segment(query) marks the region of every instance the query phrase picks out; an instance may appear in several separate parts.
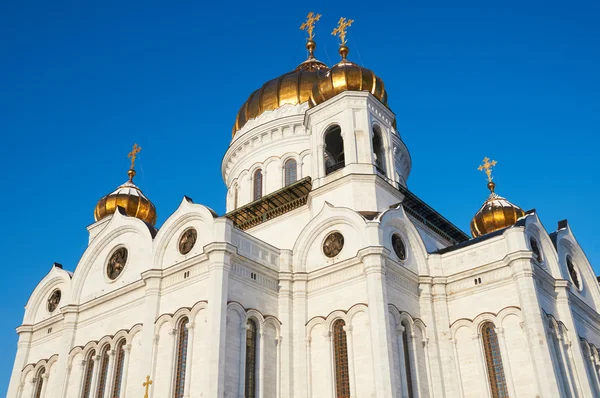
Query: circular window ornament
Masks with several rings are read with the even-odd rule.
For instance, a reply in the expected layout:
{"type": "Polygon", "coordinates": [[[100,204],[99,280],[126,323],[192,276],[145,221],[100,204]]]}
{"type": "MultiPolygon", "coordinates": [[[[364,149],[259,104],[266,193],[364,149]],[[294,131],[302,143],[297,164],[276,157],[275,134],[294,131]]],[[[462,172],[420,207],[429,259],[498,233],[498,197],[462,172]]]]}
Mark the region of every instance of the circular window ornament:
{"type": "Polygon", "coordinates": [[[180,238],[178,246],[179,251],[182,255],[186,255],[191,251],[195,244],[197,239],[197,232],[195,228],[190,228],[183,232],[180,238]]]}
{"type": "Polygon", "coordinates": [[[49,297],[47,301],[47,308],[50,313],[54,312],[58,306],[60,302],[61,298],[61,292],[59,289],[55,289],[49,297]]]}
{"type": "Polygon", "coordinates": [[[578,290],[582,290],[579,274],[572,261],[571,255],[567,255],[566,259],[568,271],[572,282],[577,288],[578,290]]]}
{"type": "Polygon", "coordinates": [[[113,252],[108,261],[106,269],[107,276],[110,280],[114,280],[119,277],[123,270],[126,264],[128,257],[128,250],[124,247],[120,247],[113,252]]]}
{"type": "Polygon", "coordinates": [[[543,260],[542,254],[537,241],[534,237],[530,237],[530,246],[535,259],[539,264],[542,264],[543,260]]]}
{"type": "Polygon", "coordinates": [[[392,241],[392,247],[396,255],[401,261],[405,261],[407,257],[407,254],[405,245],[399,233],[394,233],[392,236],[391,243],[392,241]]]}
{"type": "Polygon", "coordinates": [[[323,246],[323,252],[326,257],[332,258],[338,255],[341,251],[344,245],[344,239],[343,235],[339,232],[333,232],[328,235],[325,239],[323,246]]]}

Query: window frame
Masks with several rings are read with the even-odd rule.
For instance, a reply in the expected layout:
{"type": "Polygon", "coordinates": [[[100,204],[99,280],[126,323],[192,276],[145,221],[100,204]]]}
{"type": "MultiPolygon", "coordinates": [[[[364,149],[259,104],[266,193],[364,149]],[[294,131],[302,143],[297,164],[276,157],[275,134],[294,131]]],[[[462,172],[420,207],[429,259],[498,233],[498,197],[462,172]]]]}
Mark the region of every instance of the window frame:
{"type": "Polygon", "coordinates": [[[348,349],[348,343],[347,334],[345,330],[346,322],[341,318],[336,320],[332,323],[331,330],[333,343],[332,346],[333,351],[334,385],[335,398],[351,398],[350,375],[348,349]]]}
{"type": "Polygon", "coordinates": [[[252,175],[252,195],[253,201],[259,200],[263,197],[264,191],[263,193],[264,175],[263,171],[261,167],[255,169],[252,175]],[[258,179],[258,184],[257,182],[258,179]]]}
{"type": "Polygon", "coordinates": [[[91,390],[94,373],[95,363],[94,357],[96,353],[95,349],[91,349],[86,356],[86,360],[85,367],[83,374],[83,380],[81,394],[81,398],[89,398],[93,395],[91,390]]]}
{"type": "Polygon", "coordinates": [[[175,348],[175,357],[174,368],[173,387],[171,396],[174,398],[183,398],[185,394],[186,372],[188,364],[187,362],[188,358],[189,337],[189,330],[187,326],[190,322],[188,317],[184,315],[177,323],[177,338],[175,348]]]}
{"type": "Polygon", "coordinates": [[[110,344],[106,344],[100,351],[100,359],[98,380],[98,384],[96,388],[95,397],[98,398],[103,398],[106,392],[106,388],[108,380],[108,372],[109,356],[110,344]]]}
{"type": "Polygon", "coordinates": [[[284,178],[283,184],[284,182],[284,187],[286,187],[298,181],[298,163],[296,159],[292,157],[288,158],[288,160],[287,158],[283,164],[284,178]],[[293,172],[293,176],[288,175],[288,171],[293,172]],[[292,163],[293,161],[293,167],[288,167],[288,164],[292,163]]]}
{"type": "Polygon", "coordinates": [[[43,392],[44,382],[44,376],[46,371],[45,366],[42,366],[37,372],[35,377],[36,381],[34,391],[33,398],[41,398],[42,390],[43,392]]]}
{"type": "Polygon", "coordinates": [[[509,398],[508,383],[504,369],[500,345],[496,330],[494,323],[490,321],[486,321],[480,326],[481,343],[482,343],[486,373],[491,396],[493,398],[509,398]]]}
{"type": "Polygon", "coordinates": [[[246,352],[245,359],[244,386],[244,398],[255,398],[258,396],[257,391],[257,375],[258,341],[258,328],[257,323],[254,319],[249,318],[246,323],[246,337],[245,348],[246,352]]]}
{"type": "Polygon", "coordinates": [[[126,338],[122,338],[117,342],[114,357],[115,363],[112,380],[111,387],[111,398],[119,398],[121,393],[122,381],[125,369],[125,348],[127,343],[126,338]]]}

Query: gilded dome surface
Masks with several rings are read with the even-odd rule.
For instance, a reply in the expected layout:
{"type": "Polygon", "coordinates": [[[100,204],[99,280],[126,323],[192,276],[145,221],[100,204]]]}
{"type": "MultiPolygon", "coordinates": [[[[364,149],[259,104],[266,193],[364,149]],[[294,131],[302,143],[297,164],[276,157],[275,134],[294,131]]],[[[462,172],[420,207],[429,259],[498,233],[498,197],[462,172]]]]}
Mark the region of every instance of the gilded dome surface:
{"type": "Polygon", "coordinates": [[[342,92],[347,91],[368,91],[387,107],[387,93],[384,86],[383,80],[375,75],[372,71],[347,60],[348,48],[344,46],[340,46],[340,53],[342,56],[342,61],[335,65],[320,79],[313,86],[309,105],[311,108],[324,102],[342,92]]]}
{"type": "Polygon", "coordinates": [[[263,112],[276,109],[286,104],[300,104],[309,100],[312,90],[314,84],[320,77],[324,76],[328,68],[325,64],[315,59],[312,53],[314,50],[314,42],[309,42],[307,46],[311,55],[294,70],[281,76],[267,82],[259,89],[253,92],[239,110],[232,131],[232,136],[250,120],[260,116],[263,112]]]}
{"type": "Polygon", "coordinates": [[[470,224],[471,233],[473,237],[477,237],[508,227],[514,225],[519,218],[524,216],[524,211],[520,208],[494,192],[495,184],[491,182],[488,184],[491,194],[473,218],[470,224]]]}
{"type": "Polygon", "coordinates": [[[105,217],[114,214],[118,206],[123,208],[128,216],[137,218],[153,226],[155,225],[157,218],[156,209],[154,205],[133,182],[133,178],[135,175],[135,170],[129,170],[129,180],[120,186],[114,191],[103,197],[99,200],[95,208],[94,213],[95,220],[98,221],[105,217]]]}

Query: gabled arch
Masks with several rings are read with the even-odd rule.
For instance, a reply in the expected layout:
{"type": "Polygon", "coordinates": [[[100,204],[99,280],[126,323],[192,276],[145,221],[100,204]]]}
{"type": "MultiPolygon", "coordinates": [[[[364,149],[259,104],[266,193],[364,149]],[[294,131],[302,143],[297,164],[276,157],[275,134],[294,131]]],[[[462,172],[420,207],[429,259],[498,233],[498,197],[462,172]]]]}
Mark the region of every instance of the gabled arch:
{"type": "Polygon", "coordinates": [[[401,236],[406,239],[405,245],[409,253],[406,260],[402,265],[407,267],[419,275],[429,275],[430,273],[428,258],[429,255],[419,232],[406,213],[402,205],[400,203],[397,207],[389,209],[380,214],[378,219],[380,224],[379,237],[381,244],[393,253],[393,249],[391,243],[391,238],[394,232],[400,232],[401,236]]]}
{"type": "MultiPolygon", "coordinates": [[[[366,233],[367,225],[365,219],[353,210],[343,207],[335,207],[327,202],[325,202],[321,210],[303,229],[300,233],[294,245],[293,252],[294,252],[293,263],[294,269],[298,271],[306,271],[306,265],[310,247],[320,235],[333,230],[342,225],[354,231],[355,237],[369,237],[366,233]]],[[[355,240],[359,247],[352,248],[350,244],[345,243],[340,255],[344,253],[343,258],[350,258],[355,256],[360,249],[367,246],[370,242],[362,242],[358,239],[355,240]]],[[[345,235],[345,239],[352,238],[345,235]]]]}
{"type": "Polygon", "coordinates": [[[50,270],[38,284],[30,296],[25,308],[23,324],[34,324],[52,316],[60,313],[60,308],[67,304],[70,300],[72,283],[71,274],[54,264],[50,270]],[[61,298],[58,308],[51,314],[47,312],[47,300],[51,293],[56,289],[61,289],[61,298]]]}
{"type": "MultiPolygon", "coordinates": [[[[72,291],[68,304],[79,304],[81,299],[81,295],[87,280],[91,269],[99,259],[100,254],[112,244],[120,237],[127,234],[132,234],[140,237],[141,241],[141,247],[136,248],[141,250],[136,250],[137,256],[133,262],[129,261],[122,274],[119,278],[129,275],[129,278],[140,278],[139,274],[144,270],[138,269],[139,273],[134,271],[135,267],[131,268],[136,264],[140,267],[143,263],[147,266],[152,263],[152,241],[153,237],[150,229],[144,222],[134,217],[128,217],[117,210],[112,216],[109,222],[90,244],[81,258],[73,274],[72,291]],[[147,246],[144,251],[144,246],[147,246]]],[[[116,289],[118,285],[114,285],[110,290],[116,289]]],[[[107,288],[112,285],[106,284],[107,288]]]]}

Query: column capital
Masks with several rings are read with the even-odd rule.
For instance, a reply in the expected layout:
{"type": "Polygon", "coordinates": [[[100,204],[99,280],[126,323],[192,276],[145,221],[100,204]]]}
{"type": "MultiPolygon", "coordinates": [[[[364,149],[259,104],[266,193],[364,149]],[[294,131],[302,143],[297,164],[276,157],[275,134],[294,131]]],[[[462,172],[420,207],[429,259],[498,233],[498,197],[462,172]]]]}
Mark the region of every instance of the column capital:
{"type": "Polygon", "coordinates": [[[503,335],[504,333],[504,328],[500,327],[497,327],[494,329],[497,335],[503,335]]]}
{"type": "Polygon", "coordinates": [[[353,329],[351,325],[345,325],[344,324],[343,329],[347,334],[351,334],[353,329]]]}
{"type": "Polygon", "coordinates": [[[195,323],[193,322],[188,322],[185,326],[187,330],[191,330],[195,327],[195,323]]]}
{"type": "Polygon", "coordinates": [[[323,332],[323,337],[325,337],[325,339],[329,341],[331,338],[331,332],[327,330],[323,332]]]}

